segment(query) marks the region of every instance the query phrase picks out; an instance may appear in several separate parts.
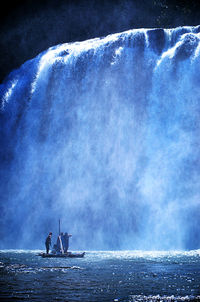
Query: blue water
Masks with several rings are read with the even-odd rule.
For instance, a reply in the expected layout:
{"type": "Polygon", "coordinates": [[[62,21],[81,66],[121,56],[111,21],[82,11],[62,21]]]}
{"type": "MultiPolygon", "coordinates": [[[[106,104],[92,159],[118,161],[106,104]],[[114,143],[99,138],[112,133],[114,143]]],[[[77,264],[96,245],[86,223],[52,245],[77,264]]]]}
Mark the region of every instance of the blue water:
{"type": "Polygon", "coordinates": [[[0,301],[104,301],[127,301],[200,301],[200,250],[184,252],[179,251],[163,252],[125,251],[87,251],[84,258],[70,259],[45,259],[36,255],[41,251],[15,250],[2,250],[0,253],[0,301]]]}

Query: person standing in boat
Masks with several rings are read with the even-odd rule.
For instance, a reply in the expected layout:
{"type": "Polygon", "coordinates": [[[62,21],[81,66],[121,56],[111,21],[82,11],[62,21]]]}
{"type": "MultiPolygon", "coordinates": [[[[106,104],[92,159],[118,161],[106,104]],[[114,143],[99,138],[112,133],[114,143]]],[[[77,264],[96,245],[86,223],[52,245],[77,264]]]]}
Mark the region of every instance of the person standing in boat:
{"type": "Polygon", "coordinates": [[[46,254],[49,254],[49,250],[51,245],[51,242],[52,232],[50,232],[46,239],[45,243],[46,249],[46,254]]]}
{"type": "Polygon", "coordinates": [[[72,235],[67,233],[67,231],[61,238],[62,240],[64,253],[67,253],[69,246],[69,237],[73,236],[72,235]]]}

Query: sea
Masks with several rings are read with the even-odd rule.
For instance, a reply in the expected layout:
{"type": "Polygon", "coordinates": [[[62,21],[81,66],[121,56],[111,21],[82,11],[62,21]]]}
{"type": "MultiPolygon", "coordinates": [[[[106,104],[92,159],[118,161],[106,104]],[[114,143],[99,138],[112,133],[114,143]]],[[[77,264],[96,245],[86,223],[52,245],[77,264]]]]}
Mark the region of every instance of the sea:
{"type": "Polygon", "coordinates": [[[38,254],[43,251],[37,250],[0,250],[0,301],[60,301],[64,302],[71,301],[103,301],[125,302],[140,301],[200,301],[200,250],[184,251],[87,251],[84,258],[42,258],[38,254]]]}

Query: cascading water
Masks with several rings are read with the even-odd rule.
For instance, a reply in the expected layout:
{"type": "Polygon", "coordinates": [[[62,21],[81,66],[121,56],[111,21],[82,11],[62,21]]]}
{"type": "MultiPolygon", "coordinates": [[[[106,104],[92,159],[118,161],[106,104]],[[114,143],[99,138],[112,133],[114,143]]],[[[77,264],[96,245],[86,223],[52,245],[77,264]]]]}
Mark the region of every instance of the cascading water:
{"type": "Polygon", "coordinates": [[[57,232],[58,218],[62,221],[63,230],[73,234],[72,247],[80,249],[191,249],[200,247],[200,152],[199,145],[200,123],[200,40],[199,27],[181,27],[174,29],[147,29],[133,30],[99,39],[60,45],[51,48],[34,59],[25,63],[20,69],[12,72],[1,86],[1,219],[0,223],[1,235],[1,247],[43,247],[44,236],[50,231],[57,232]]]}

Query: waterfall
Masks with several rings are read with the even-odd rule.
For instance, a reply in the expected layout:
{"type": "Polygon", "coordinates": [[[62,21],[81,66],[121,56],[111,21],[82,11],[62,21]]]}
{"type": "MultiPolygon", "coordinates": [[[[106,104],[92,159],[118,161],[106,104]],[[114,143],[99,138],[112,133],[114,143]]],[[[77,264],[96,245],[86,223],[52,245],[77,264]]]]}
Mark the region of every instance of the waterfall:
{"type": "Polygon", "coordinates": [[[1,232],[1,247],[21,247],[31,248],[43,246],[44,237],[51,230],[56,237],[58,220],[61,219],[63,230],[73,234],[71,245],[73,249],[194,249],[200,247],[200,150],[199,146],[200,124],[200,26],[169,29],[138,29],[81,42],[63,44],[52,47],[35,58],[26,62],[18,69],[9,74],[0,88],[1,108],[0,114],[1,164],[0,178],[1,206],[0,228],[1,232]]]}

